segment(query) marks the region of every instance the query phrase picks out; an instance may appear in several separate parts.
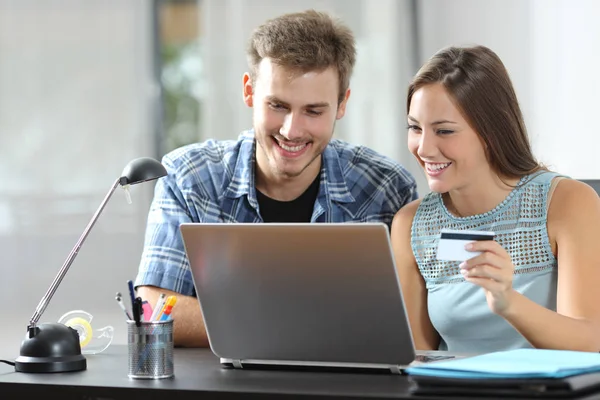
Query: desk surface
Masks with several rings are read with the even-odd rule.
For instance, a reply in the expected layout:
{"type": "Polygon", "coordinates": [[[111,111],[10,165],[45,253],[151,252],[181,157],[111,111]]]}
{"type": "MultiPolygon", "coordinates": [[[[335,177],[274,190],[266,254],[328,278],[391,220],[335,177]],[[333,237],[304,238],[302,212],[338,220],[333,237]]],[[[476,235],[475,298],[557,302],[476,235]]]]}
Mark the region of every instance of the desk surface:
{"type": "Polygon", "coordinates": [[[14,367],[0,363],[0,391],[2,399],[29,398],[38,395],[48,396],[55,394],[63,398],[82,398],[122,399],[140,398],[149,399],[197,398],[242,399],[272,398],[291,399],[333,399],[337,398],[376,399],[409,398],[407,376],[337,372],[271,371],[223,369],[217,359],[208,349],[175,349],[175,377],[171,379],[155,380],[135,380],[127,377],[127,347],[123,345],[114,345],[101,354],[87,356],[88,367],[86,371],[54,374],[30,374],[14,372],[14,367]]]}

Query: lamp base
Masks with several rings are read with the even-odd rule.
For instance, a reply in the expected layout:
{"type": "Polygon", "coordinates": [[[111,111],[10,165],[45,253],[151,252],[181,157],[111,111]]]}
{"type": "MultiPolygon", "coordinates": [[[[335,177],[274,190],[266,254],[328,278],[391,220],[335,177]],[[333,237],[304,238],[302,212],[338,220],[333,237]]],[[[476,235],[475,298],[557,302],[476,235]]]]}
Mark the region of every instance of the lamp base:
{"type": "Polygon", "coordinates": [[[29,328],[21,346],[20,355],[15,361],[15,368],[16,372],[38,373],[67,372],[85,370],[87,367],[86,359],[81,353],[80,340],[77,331],[72,328],[59,323],[49,323],[29,328]]]}

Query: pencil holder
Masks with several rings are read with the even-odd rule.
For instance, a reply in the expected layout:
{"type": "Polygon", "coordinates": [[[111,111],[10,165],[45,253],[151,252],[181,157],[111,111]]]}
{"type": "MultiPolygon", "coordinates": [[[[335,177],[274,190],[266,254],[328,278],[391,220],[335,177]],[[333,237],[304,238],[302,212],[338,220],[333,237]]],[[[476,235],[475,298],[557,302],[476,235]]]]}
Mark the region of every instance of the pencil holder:
{"type": "Polygon", "coordinates": [[[164,321],[141,322],[139,327],[134,321],[127,321],[128,329],[128,377],[136,379],[154,379],[169,378],[174,376],[173,353],[174,346],[173,335],[173,319],[164,321]]]}

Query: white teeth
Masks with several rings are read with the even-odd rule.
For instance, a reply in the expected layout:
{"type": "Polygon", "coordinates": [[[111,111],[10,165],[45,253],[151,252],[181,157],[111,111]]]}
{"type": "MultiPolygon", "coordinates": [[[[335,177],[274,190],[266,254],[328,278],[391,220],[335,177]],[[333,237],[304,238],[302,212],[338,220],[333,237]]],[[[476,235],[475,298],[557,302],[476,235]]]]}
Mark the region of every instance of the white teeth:
{"type": "Polygon", "coordinates": [[[449,166],[450,164],[451,163],[446,163],[444,164],[427,164],[427,168],[433,171],[438,171],[443,169],[449,166]]]}
{"type": "Polygon", "coordinates": [[[307,145],[306,143],[301,145],[295,146],[288,146],[280,142],[278,142],[280,146],[281,147],[285,150],[291,152],[297,152],[303,149],[307,145]]]}

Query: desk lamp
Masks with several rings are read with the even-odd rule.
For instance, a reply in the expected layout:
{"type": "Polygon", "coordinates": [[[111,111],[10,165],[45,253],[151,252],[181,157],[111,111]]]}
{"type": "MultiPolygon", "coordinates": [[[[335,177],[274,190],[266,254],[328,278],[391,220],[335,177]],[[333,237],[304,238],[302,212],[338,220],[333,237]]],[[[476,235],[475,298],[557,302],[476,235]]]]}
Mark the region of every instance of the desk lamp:
{"type": "Polygon", "coordinates": [[[163,165],[155,159],[147,157],[142,157],[131,161],[124,169],[121,177],[117,179],[93,216],[37,307],[28,324],[26,336],[21,345],[20,355],[15,361],[15,370],[19,372],[36,372],[40,373],[78,371],[86,369],[86,360],[81,351],[79,336],[76,330],[61,323],[48,323],[38,324],[39,320],[79,251],[82,245],[116,188],[120,185],[125,188],[129,185],[155,180],[168,174],[163,165]]]}

